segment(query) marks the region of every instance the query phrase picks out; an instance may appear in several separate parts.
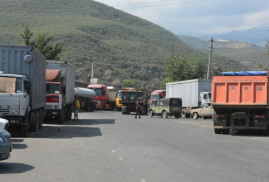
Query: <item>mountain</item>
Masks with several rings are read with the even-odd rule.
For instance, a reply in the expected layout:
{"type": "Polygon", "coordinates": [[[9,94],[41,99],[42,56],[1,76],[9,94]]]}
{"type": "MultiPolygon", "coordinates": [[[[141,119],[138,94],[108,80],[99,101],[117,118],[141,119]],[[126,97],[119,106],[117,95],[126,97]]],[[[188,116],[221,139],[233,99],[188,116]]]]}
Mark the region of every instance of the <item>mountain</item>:
{"type": "MultiPolygon", "coordinates": [[[[220,40],[214,40],[213,46],[214,48],[213,56],[215,55],[228,57],[228,58],[239,61],[246,66],[253,70],[258,69],[260,65],[268,65],[269,58],[268,56],[268,52],[267,48],[259,46],[245,42],[241,42],[232,40],[218,39],[220,40]]],[[[181,35],[177,36],[190,46],[199,50],[205,53],[208,53],[209,49],[209,41],[205,41],[191,36],[181,35]]]]}
{"type": "Polygon", "coordinates": [[[199,37],[200,39],[205,40],[210,40],[212,37],[217,40],[218,39],[227,39],[239,41],[244,42],[248,42],[252,44],[255,44],[260,46],[265,47],[266,45],[267,40],[269,40],[269,28],[254,28],[244,31],[233,31],[229,33],[225,34],[220,34],[204,35],[199,37]]]}
{"type": "MultiPolygon", "coordinates": [[[[0,44],[12,44],[23,45],[23,39],[19,36],[23,31],[27,23],[35,36],[40,31],[45,32],[49,31],[49,35],[54,35],[54,43],[58,43],[64,47],[65,51],[62,55],[61,60],[71,62],[76,68],[76,79],[79,80],[89,82],[91,73],[91,65],[94,64],[94,77],[98,79],[101,84],[113,85],[119,89],[123,80],[128,79],[133,80],[136,88],[158,89],[162,80],[165,76],[165,66],[163,60],[167,57],[179,54],[187,57],[202,54],[190,47],[170,32],[161,27],[150,22],[97,2],[88,0],[0,0],[0,44]]],[[[224,57],[218,57],[212,67],[221,67],[225,70],[234,70],[247,69],[242,64],[224,57]]]]}

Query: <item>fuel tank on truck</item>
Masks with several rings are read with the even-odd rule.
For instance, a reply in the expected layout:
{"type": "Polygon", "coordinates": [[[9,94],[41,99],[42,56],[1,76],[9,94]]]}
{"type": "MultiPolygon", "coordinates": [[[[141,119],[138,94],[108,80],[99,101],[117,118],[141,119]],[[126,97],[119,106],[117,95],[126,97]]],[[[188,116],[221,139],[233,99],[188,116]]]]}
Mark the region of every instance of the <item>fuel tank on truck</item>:
{"type": "Polygon", "coordinates": [[[74,89],[75,96],[82,97],[82,98],[95,99],[93,98],[97,95],[96,94],[93,90],[85,88],[77,87],[74,89]]]}

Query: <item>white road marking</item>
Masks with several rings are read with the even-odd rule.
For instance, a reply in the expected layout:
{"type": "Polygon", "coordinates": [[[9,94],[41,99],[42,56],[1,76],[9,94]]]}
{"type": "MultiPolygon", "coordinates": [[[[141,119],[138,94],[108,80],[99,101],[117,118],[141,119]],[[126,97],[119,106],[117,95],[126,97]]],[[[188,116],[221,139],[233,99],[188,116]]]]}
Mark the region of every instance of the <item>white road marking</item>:
{"type": "Polygon", "coordinates": [[[141,182],[146,182],[146,180],[142,179],[141,182]]]}
{"type": "Polygon", "coordinates": [[[116,151],[115,150],[111,150],[112,153],[116,153],[116,151]]]}
{"type": "Polygon", "coordinates": [[[117,158],[120,160],[125,160],[121,157],[117,158]]]}

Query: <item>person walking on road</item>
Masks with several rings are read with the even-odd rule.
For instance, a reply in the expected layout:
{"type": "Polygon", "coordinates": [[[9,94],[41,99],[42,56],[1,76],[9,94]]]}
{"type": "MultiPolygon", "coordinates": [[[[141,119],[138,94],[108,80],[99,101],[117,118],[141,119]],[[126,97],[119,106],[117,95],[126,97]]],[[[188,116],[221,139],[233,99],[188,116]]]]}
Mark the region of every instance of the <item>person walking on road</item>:
{"type": "Polygon", "coordinates": [[[76,96],[74,103],[74,119],[78,119],[76,120],[80,119],[78,118],[78,114],[80,107],[80,103],[77,97],[76,96]]]}
{"type": "Polygon", "coordinates": [[[140,108],[139,99],[137,99],[136,104],[136,112],[135,118],[136,120],[138,114],[139,116],[140,119],[142,117],[140,116],[141,114],[140,108]]]}

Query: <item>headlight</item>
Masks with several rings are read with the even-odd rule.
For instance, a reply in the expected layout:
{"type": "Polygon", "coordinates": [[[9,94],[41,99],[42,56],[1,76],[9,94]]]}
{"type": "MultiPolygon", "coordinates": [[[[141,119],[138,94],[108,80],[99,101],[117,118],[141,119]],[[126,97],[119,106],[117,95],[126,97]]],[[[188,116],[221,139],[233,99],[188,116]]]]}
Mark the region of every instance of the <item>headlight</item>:
{"type": "Polygon", "coordinates": [[[4,142],[3,138],[1,136],[0,138],[0,142],[4,142]]]}
{"type": "Polygon", "coordinates": [[[12,114],[17,115],[18,113],[18,111],[14,109],[12,110],[12,114]]]}

